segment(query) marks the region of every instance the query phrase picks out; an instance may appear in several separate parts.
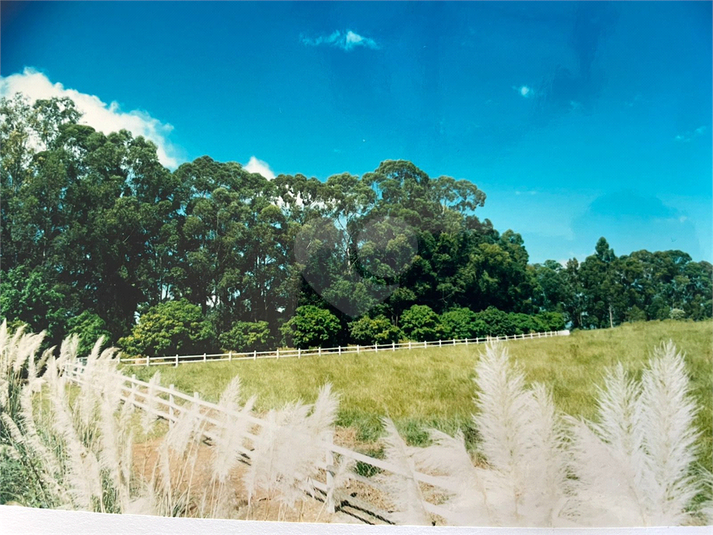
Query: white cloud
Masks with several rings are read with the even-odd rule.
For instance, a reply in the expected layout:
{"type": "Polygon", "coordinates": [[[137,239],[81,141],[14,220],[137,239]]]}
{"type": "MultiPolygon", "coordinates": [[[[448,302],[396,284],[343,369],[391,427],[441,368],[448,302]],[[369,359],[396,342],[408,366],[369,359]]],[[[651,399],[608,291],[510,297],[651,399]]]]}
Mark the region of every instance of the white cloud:
{"type": "Polygon", "coordinates": [[[521,86],[514,86],[513,89],[517,91],[522,97],[527,98],[528,98],[533,95],[533,90],[529,86],[523,85],[521,86]]]}
{"type": "Polygon", "coordinates": [[[698,137],[704,134],[707,130],[707,126],[701,126],[692,131],[687,131],[681,134],[676,135],[674,138],[675,141],[682,142],[689,142],[698,137]]]}
{"type": "Polygon", "coordinates": [[[267,163],[252,156],[248,162],[244,167],[248,172],[253,173],[257,173],[270,180],[274,179],[276,175],[271,169],[267,163]]]}
{"type": "Polygon", "coordinates": [[[19,92],[23,94],[32,102],[39,99],[49,99],[53,97],[70,97],[75,103],[78,111],[83,114],[79,122],[90,126],[106,134],[124,129],[129,131],[135,136],[143,136],[156,144],[158,157],[161,163],[170,168],[176,168],[182,160],[178,155],[179,151],[167,138],[173,128],[170,124],[165,124],[142,110],[122,111],[116,101],[107,104],[96,96],[65,88],[62,83],[52,83],[46,75],[30,68],[25,68],[23,72],[0,78],[0,97],[9,97],[19,92]]]}
{"type": "Polygon", "coordinates": [[[320,36],[314,39],[302,36],[301,39],[302,43],[308,46],[315,46],[324,45],[336,47],[346,51],[350,51],[356,47],[364,47],[372,49],[379,49],[379,46],[373,39],[362,36],[350,30],[344,32],[337,30],[327,36],[320,36]]]}

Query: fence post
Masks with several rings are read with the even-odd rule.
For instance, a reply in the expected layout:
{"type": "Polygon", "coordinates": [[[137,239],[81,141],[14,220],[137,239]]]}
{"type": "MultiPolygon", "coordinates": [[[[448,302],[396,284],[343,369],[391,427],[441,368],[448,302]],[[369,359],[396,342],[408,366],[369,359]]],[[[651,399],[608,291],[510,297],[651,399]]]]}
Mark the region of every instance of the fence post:
{"type": "Polygon", "coordinates": [[[150,366],[150,357],[151,356],[147,355],[146,360],[146,365],[147,367],[150,366]]]}
{"type": "Polygon", "coordinates": [[[298,348],[298,358],[301,358],[301,348],[298,348]]]}
{"type": "Polygon", "coordinates": [[[322,352],[322,350],[321,345],[318,349],[318,355],[321,356],[322,352]]]}
{"type": "Polygon", "coordinates": [[[408,349],[411,350],[412,348],[412,343],[410,339],[408,342],[408,349]]]}
{"type": "Polygon", "coordinates": [[[392,341],[392,351],[395,351],[395,341],[392,341]]]}
{"type": "MultiPolygon", "coordinates": [[[[325,455],[326,473],[326,479],[327,493],[333,495],[332,488],[334,485],[334,480],[332,471],[334,466],[334,456],[331,447],[328,447],[325,455]]],[[[332,515],[335,511],[334,502],[333,498],[328,501],[325,504],[327,511],[332,515]]],[[[333,444],[333,436],[331,432],[329,435],[329,443],[333,444]]]]}
{"type": "Polygon", "coordinates": [[[453,340],[453,344],[455,347],[456,343],[456,341],[454,338],[453,340]]]}
{"type": "Polygon", "coordinates": [[[340,356],[342,352],[342,348],[340,345],[338,348],[338,353],[340,356]]]}
{"type": "Polygon", "coordinates": [[[233,361],[232,360],[232,351],[229,351],[229,362],[233,361]]]}
{"type": "Polygon", "coordinates": [[[377,352],[378,352],[378,346],[376,342],[374,345],[374,351],[377,352]]]}
{"type": "Polygon", "coordinates": [[[468,345],[468,337],[467,339],[466,337],[465,342],[466,348],[468,345]]]}
{"type": "Polygon", "coordinates": [[[174,388],[174,384],[170,384],[169,387],[169,427],[172,427],[174,423],[174,401],[175,399],[173,394],[174,388]]]}
{"type": "Polygon", "coordinates": [[[439,343],[439,347],[442,347],[442,342],[439,338],[438,345],[439,343]]]}
{"type": "Polygon", "coordinates": [[[255,361],[257,356],[256,353],[257,353],[256,350],[254,350],[253,358],[255,361]]]}
{"type": "Polygon", "coordinates": [[[357,344],[357,353],[361,352],[360,351],[360,346],[361,345],[357,344]]]}
{"type": "Polygon", "coordinates": [[[206,362],[207,360],[207,355],[204,351],[203,357],[203,361],[206,362]]]}
{"type": "Polygon", "coordinates": [[[279,348],[277,348],[276,351],[276,358],[279,359],[279,348]]]}
{"type": "Polygon", "coordinates": [[[175,366],[173,367],[178,367],[179,360],[179,356],[180,355],[176,354],[175,359],[175,366]]]}
{"type": "Polygon", "coordinates": [[[424,341],[424,348],[427,348],[427,341],[424,341]]]}

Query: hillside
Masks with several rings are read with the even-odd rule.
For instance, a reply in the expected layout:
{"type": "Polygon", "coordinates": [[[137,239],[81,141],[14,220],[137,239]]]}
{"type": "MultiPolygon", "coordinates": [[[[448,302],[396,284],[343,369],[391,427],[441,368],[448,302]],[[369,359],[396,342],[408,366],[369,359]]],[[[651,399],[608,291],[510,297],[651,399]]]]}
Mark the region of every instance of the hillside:
{"type": "MultiPolygon", "coordinates": [[[[237,373],[242,379],[244,396],[258,394],[257,410],[269,410],[299,398],[307,402],[313,402],[320,385],[330,381],[341,395],[338,425],[355,430],[344,434],[367,449],[381,434],[380,417],[387,415],[394,419],[401,432],[414,444],[422,443],[425,438],[424,428],[432,426],[450,433],[461,427],[471,441],[475,439],[470,422],[475,392],[471,377],[480,349],[460,347],[405,351],[377,354],[346,355],[339,357],[312,357],[303,359],[267,360],[182,365],[177,368],[161,367],[161,382],[187,392],[199,391],[204,398],[214,400],[237,373]]],[[[592,418],[596,415],[595,396],[606,367],[620,361],[632,372],[639,372],[656,346],[670,339],[685,353],[692,380],[693,393],[701,408],[696,422],[703,433],[701,457],[703,464],[710,469],[713,435],[713,402],[710,391],[713,374],[713,321],[698,322],[655,321],[628,324],[612,329],[576,331],[569,337],[508,342],[511,355],[523,365],[528,381],[542,381],[551,388],[557,405],[567,414],[592,418]]],[[[138,367],[124,370],[145,380],[157,370],[138,367]]]]}

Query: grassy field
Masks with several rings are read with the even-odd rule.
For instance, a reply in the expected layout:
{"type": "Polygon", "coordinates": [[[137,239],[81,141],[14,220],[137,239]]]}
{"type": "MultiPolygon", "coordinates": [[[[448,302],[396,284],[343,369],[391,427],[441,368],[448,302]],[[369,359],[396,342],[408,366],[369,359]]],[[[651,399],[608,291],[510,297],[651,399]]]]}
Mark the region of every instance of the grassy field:
{"type": "MultiPolygon", "coordinates": [[[[425,428],[434,427],[450,433],[461,427],[470,441],[477,440],[470,419],[474,406],[474,367],[480,352],[479,348],[459,346],[447,348],[306,358],[302,359],[268,360],[191,364],[172,367],[126,369],[125,373],[136,373],[139,378],[146,379],[160,368],[163,385],[173,384],[185,393],[200,392],[205,399],[216,400],[222,390],[237,373],[243,379],[243,396],[258,394],[257,410],[268,410],[298,399],[312,403],[321,384],[331,382],[341,398],[338,426],[356,429],[356,439],[364,448],[377,440],[381,432],[380,417],[388,415],[411,444],[422,444],[426,437],[425,428]]],[[[592,331],[578,331],[567,337],[507,342],[511,356],[523,366],[528,380],[544,382],[553,392],[556,404],[567,414],[594,418],[596,411],[596,386],[601,385],[605,368],[619,361],[634,374],[640,373],[653,349],[670,338],[685,353],[695,398],[701,408],[696,423],[703,434],[701,460],[708,470],[712,468],[713,416],[713,322],[686,322],[664,321],[628,324],[617,328],[592,331]]]]}

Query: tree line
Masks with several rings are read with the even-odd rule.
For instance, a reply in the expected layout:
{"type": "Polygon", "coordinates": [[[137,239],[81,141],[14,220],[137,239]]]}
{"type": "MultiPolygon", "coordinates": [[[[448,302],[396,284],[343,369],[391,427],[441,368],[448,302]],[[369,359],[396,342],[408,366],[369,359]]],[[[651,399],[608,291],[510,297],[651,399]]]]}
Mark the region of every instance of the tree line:
{"type": "Polygon", "coordinates": [[[512,230],[498,232],[489,220],[475,216],[487,197],[472,181],[430,176],[408,161],[387,160],[366,175],[338,174],[322,181],[299,174],[278,176],[271,181],[233,162],[218,162],[205,155],[172,171],[160,164],[154,143],[125,131],[106,135],[80,123],[81,116],[70,98],[29,101],[20,94],[0,100],[0,222],[2,230],[0,316],[48,332],[48,343],[56,343],[69,332],[107,335],[110,341],[138,351],[150,336],[158,337],[152,348],[175,344],[170,338],[172,330],[181,332],[185,343],[203,344],[203,348],[237,345],[299,343],[299,324],[317,330],[336,325],[335,343],[351,343],[369,336],[415,336],[409,327],[412,316],[437,318],[434,334],[452,332],[448,318],[458,316],[486,330],[495,328],[497,314],[548,317],[546,321],[586,329],[613,326],[628,321],[673,318],[698,320],[711,317],[712,265],[706,261],[696,262],[684,251],[638,251],[618,257],[602,237],[594,254],[581,261],[530,263],[522,237],[512,230]]]}

